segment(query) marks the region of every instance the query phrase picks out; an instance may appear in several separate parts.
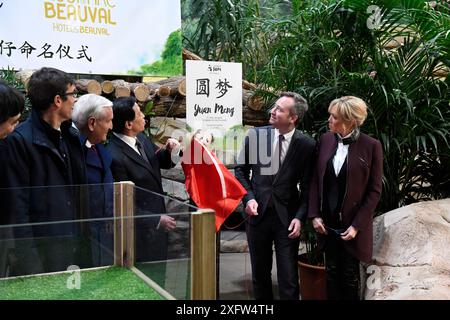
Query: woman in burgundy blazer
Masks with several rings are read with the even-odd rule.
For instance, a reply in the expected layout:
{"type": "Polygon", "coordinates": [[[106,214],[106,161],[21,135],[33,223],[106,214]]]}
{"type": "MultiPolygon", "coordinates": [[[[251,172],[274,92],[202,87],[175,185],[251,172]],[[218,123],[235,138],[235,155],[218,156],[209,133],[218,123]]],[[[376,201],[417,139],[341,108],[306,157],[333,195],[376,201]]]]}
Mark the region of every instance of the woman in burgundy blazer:
{"type": "Polygon", "coordinates": [[[382,187],[382,171],[383,161],[382,148],[379,141],[360,132],[359,128],[367,117],[367,107],[363,100],[357,97],[345,96],[332,101],[328,110],[330,114],[328,121],[330,132],[322,135],[317,146],[316,163],[310,188],[308,218],[312,219],[314,228],[319,234],[319,243],[325,251],[327,279],[327,290],[329,299],[359,299],[359,262],[363,261],[368,263],[372,260],[373,228],[372,224],[374,211],[380,198],[382,187]]]}

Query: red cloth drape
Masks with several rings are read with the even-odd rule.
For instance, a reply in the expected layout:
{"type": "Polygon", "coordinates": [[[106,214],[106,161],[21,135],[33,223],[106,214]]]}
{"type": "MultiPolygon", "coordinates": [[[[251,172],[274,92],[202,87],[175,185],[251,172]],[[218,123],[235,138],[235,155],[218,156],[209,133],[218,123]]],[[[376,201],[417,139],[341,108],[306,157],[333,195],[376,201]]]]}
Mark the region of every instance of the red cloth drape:
{"type": "Polygon", "coordinates": [[[192,139],[191,144],[184,153],[181,164],[186,178],[185,185],[187,191],[191,198],[199,208],[210,208],[215,210],[216,214],[216,232],[219,232],[221,226],[228,216],[235,210],[242,198],[247,192],[238,181],[228,170],[222,162],[198,140],[192,139]]]}

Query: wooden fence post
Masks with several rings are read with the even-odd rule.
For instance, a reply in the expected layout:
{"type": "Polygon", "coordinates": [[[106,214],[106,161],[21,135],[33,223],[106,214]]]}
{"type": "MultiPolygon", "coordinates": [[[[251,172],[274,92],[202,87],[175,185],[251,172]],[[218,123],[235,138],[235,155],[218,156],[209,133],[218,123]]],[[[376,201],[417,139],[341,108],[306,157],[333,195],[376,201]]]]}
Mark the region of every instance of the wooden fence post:
{"type": "Polygon", "coordinates": [[[207,209],[203,209],[192,213],[191,218],[191,300],[216,300],[216,244],[215,221],[215,214],[213,210],[207,209]]]}
{"type": "Polygon", "coordinates": [[[130,268],[134,266],[135,254],[134,250],[135,246],[134,233],[134,183],[129,181],[114,183],[114,243],[114,256],[115,265],[123,267],[130,268]]]}

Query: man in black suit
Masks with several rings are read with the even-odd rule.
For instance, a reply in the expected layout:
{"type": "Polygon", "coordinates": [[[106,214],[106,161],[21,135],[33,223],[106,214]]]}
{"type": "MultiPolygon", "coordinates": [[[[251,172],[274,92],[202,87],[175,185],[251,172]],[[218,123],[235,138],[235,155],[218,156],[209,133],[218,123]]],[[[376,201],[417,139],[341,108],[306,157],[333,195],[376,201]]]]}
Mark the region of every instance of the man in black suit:
{"type": "MultiPolygon", "coordinates": [[[[136,186],[159,194],[163,194],[160,168],[169,169],[175,165],[172,161],[172,152],[180,148],[179,141],[169,138],[164,148],[160,149],[143,135],[145,124],[144,115],[133,97],[123,97],[115,100],[113,104],[113,134],[107,147],[113,157],[111,168],[115,181],[133,181],[136,186]]],[[[164,200],[162,196],[136,189],[135,207],[136,215],[142,215],[157,214],[156,218],[144,218],[135,220],[136,232],[136,261],[165,260],[167,255],[167,249],[165,245],[167,241],[167,235],[164,231],[172,230],[176,225],[174,218],[161,214],[166,212],[164,200]]]]}
{"type": "Polygon", "coordinates": [[[296,125],[302,118],[308,107],[305,99],[296,93],[286,92],[281,94],[270,112],[270,126],[256,128],[250,131],[245,140],[244,147],[239,156],[238,164],[235,170],[236,177],[248,192],[244,199],[245,211],[248,216],[246,228],[252,267],[253,288],[255,299],[260,300],[273,300],[271,275],[272,263],[272,243],[275,245],[279,291],[281,299],[299,299],[299,290],[297,261],[301,221],[306,218],[308,189],[315,143],[312,139],[295,129],[296,125]]]}

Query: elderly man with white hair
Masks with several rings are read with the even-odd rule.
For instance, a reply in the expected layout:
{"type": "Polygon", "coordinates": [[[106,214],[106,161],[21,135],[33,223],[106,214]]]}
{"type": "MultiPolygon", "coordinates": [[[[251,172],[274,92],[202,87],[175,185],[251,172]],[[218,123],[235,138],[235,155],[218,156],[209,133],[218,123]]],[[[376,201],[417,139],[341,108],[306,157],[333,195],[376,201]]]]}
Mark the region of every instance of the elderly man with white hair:
{"type": "MultiPolygon", "coordinates": [[[[110,167],[112,162],[112,158],[110,154],[103,144],[107,139],[108,131],[112,129],[112,124],[113,114],[111,101],[101,96],[93,94],[87,94],[80,97],[75,104],[72,115],[73,124],[80,132],[80,139],[83,146],[86,163],[88,183],[87,192],[89,200],[89,218],[94,219],[109,217],[113,217],[113,177],[110,167]]],[[[111,265],[113,262],[113,244],[112,221],[96,221],[90,223],[92,259],[94,266],[111,265]]]]}

